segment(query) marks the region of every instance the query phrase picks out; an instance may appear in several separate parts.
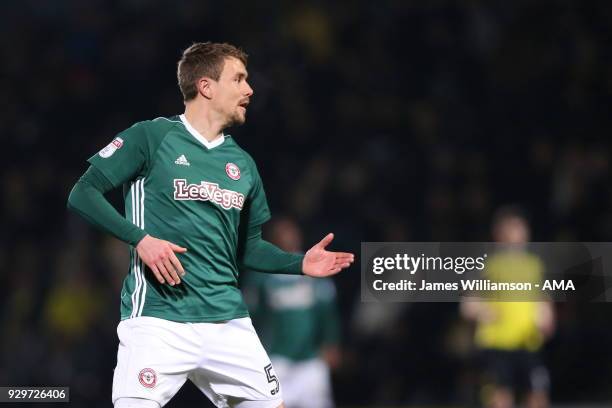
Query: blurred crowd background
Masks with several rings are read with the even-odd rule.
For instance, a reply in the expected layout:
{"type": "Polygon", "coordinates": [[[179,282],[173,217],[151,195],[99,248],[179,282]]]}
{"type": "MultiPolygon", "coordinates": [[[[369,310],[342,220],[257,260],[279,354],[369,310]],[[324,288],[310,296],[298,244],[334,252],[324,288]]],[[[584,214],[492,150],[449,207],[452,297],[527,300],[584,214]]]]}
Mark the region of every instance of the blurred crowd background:
{"type": "MultiPolygon", "coordinates": [[[[293,217],[303,229],[307,247],[329,231],[337,233],[334,247],[359,253],[361,241],[490,241],[490,221],[495,208],[510,203],[521,205],[529,214],[535,241],[612,241],[611,97],[612,91],[612,3],[604,1],[467,0],[312,2],[299,1],[235,2],[189,0],[59,1],[2,1],[0,16],[0,131],[2,135],[0,287],[0,385],[70,385],[74,405],[109,406],[112,372],[116,359],[119,289],[129,261],[126,246],[98,232],[64,208],[69,191],[88,165],[85,160],[107,144],[116,133],[141,120],[181,113],[183,108],[175,77],[176,63],[183,49],[195,41],[227,41],[241,46],[250,54],[249,73],[255,93],[245,125],[229,132],[257,160],[273,214],[293,217]]],[[[470,325],[461,319],[457,304],[361,304],[359,297],[359,266],[334,277],[341,316],[342,361],[333,374],[335,400],[339,406],[469,406],[477,403],[470,325]]],[[[544,358],[550,369],[552,403],[612,403],[612,307],[608,304],[557,304],[557,333],[544,347],[544,358]]],[[[191,406],[202,398],[188,385],[172,406],[191,406]]],[[[118,191],[108,197],[120,206],[118,191]]]]}

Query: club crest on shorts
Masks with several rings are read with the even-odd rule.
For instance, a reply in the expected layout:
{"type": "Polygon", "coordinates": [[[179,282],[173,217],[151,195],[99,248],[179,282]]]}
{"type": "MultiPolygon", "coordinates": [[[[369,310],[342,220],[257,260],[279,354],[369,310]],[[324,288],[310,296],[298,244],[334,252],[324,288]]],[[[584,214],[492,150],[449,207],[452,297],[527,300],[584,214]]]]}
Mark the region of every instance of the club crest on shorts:
{"type": "Polygon", "coordinates": [[[147,388],[154,388],[156,384],[157,380],[156,372],[152,369],[148,368],[145,368],[139,372],[138,378],[141,385],[147,388]]]}
{"type": "Polygon", "coordinates": [[[225,169],[227,174],[231,179],[236,180],[240,179],[240,170],[236,164],[232,163],[227,163],[225,169]]]}
{"type": "Polygon", "coordinates": [[[109,144],[100,151],[99,154],[102,158],[107,158],[113,155],[116,150],[120,149],[123,145],[123,140],[119,137],[114,138],[109,144]]]}

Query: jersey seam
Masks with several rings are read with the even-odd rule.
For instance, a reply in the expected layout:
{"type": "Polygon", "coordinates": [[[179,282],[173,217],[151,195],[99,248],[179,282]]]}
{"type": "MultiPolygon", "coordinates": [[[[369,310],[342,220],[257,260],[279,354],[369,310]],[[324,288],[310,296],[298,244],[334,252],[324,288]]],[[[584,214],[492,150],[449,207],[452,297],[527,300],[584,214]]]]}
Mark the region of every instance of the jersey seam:
{"type": "Polygon", "coordinates": [[[174,121],[168,119],[168,121],[172,122],[173,124],[166,132],[162,138],[152,154],[151,155],[151,161],[144,176],[145,177],[149,177],[150,173],[152,170],[153,165],[155,162],[159,154],[160,148],[163,143],[168,136],[170,132],[171,131],[179,124],[183,125],[182,122],[178,122],[174,121]]]}
{"type": "Polygon", "coordinates": [[[93,166],[100,174],[113,188],[114,190],[115,183],[105,172],[105,171],[98,167],[96,164],[89,162],[90,166],[93,166]]]}

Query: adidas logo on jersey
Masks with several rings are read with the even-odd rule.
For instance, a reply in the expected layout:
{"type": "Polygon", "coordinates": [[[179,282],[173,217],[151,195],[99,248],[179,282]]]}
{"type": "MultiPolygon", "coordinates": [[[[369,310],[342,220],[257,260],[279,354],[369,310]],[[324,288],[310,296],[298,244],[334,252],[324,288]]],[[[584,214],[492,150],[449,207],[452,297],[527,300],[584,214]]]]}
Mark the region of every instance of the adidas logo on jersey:
{"type": "Polygon", "coordinates": [[[186,158],[184,154],[182,154],[175,160],[175,164],[187,166],[190,166],[190,164],[188,160],[186,158]]]}

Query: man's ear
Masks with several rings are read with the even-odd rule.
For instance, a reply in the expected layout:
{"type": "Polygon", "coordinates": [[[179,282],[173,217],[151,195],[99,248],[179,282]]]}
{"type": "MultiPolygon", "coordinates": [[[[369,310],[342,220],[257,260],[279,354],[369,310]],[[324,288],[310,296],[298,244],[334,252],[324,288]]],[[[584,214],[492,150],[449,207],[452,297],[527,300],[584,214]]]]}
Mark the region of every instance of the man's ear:
{"type": "Polygon", "coordinates": [[[206,77],[203,77],[198,80],[196,84],[198,91],[201,95],[207,99],[211,99],[212,97],[212,92],[213,94],[212,88],[211,79],[206,77]]]}

